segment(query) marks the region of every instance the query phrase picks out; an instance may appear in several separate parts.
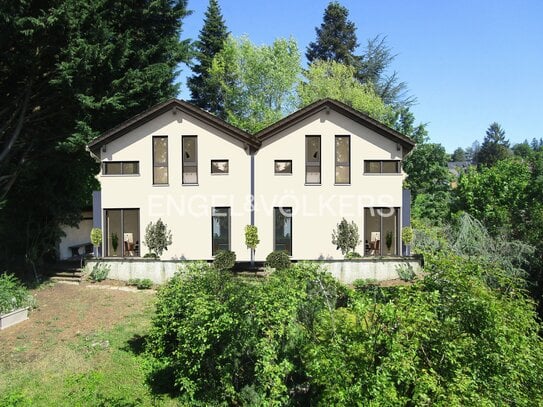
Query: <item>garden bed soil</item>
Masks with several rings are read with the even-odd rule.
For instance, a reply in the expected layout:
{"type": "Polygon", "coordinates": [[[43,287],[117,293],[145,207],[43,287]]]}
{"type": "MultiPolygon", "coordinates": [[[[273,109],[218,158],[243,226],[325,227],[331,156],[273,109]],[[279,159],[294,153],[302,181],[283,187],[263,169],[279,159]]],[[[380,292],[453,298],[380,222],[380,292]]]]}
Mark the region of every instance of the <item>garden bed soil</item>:
{"type": "Polygon", "coordinates": [[[78,337],[92,334],[98,331],[106,331],[129,315],[143,311],[154,296],[118,290],[98,290],[88,289],[85,285],[51,284],[33,291],[37,301],[38,307],[30,312],[29,319],[5,330],[0,331],[0,359],[5,366],[14,363],[22,363],[34,360],[44,353],[48,349],[54,350],[56,344],[72,341],[78,337]]]}

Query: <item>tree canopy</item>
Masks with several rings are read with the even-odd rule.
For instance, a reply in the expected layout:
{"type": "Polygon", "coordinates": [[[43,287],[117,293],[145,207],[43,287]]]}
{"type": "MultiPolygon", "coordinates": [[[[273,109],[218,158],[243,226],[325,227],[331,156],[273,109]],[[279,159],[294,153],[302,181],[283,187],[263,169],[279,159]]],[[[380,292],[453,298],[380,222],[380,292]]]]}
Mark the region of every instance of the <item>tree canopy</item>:
{"type": "Polygon", "coordinates": [[[509,142],[505,137],[505,132],[499,124],[495,122],[493,122],[486,131],[486,135],[480,149],[477,154],[476,159],[477,163],[483,165],[490,166],[510,156],[509,146],[509,142]]]}
{"type": "Polygon", "coordinates": [[[221,90],[224,99],[225,115],[228,122],[248,132],[254,133],[280,119],[287,113],[292,112],[296,104],[295,88],[301,71],[300,55],[295,39],[276,39],[272,45],[255,46],[247,37],[235,38],[230,36],[225,43],[224,48],[214,58],[210,72],[210,83],[216,84],[221,90]]]}
{"type": "Polygon", "coordinates": [[[94,176],[99,168],[85,150],[85,144],[98,134],[156,103],[176,94],[177,90],[174,80],[178,63],[185,59],[188,43],[179,40],[182,19],[188,14],[185,0],[129,4],[122,1],[68,0],[63,2],[52,1],[36,2],[7,2],[0,9],[0,95],[3,101],[0,111],[0,179],[3,201],[0,220],[0,238],[5,244],[0,255],[2,263],[17,259],[38,259],[55,248],[60,235],[59,224],[76,224],[84,207],[90,204],[91,191],[97,187],[94,176]]]}
{"type": "Polygon", "coordinates": [[[354,67],[342,64],[335,61],[321,61],[319,60],[310,65],[308,69],[304,72],[304,80],[301,81],[297,89],[301,108],[311,103],[324,98],[330,98],[338,100],[388,125],[392,125],[395,118],[395,113],[390,107],[386,106],[378,95],[376,95],[371,85],[361,84],[356,77],[356,71],[354,67]]]}
{"type": "Polygon", "coordinates": [[[359,61],[359,57],[355,56],[354,52],[358,46],[355,24],[348,19],[349,10],[334,1],[329,3],[324,12],[323,21],[320,26],[315,28],[317,38],[315,42],[310,42],[307,48],[306,55],[307,59],[310,63],[317,60],[330,61],[334,61],[348,65],[357,65],[359,61]]]}

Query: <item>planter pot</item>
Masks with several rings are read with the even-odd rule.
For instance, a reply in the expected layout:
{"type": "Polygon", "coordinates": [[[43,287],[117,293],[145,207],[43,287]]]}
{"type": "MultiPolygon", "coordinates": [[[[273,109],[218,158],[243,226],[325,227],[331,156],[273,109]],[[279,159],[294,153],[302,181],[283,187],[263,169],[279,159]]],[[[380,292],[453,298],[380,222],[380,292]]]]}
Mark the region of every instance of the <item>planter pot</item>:
{"type": "Polygon", "coordinates": [[[0,330],[2,330],[23,321],[28,319],[28,308],[21,308],[6,314],[0,315],[0,330]]]}

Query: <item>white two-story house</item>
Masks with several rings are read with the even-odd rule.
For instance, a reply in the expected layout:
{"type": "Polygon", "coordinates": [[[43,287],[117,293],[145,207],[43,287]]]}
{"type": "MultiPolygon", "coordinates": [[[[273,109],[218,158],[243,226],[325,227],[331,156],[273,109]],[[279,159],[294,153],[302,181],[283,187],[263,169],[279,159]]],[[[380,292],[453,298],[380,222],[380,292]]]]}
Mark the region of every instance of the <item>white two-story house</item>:
{"type": "Polygon", "coordinates": [[[402,190],[403,173],[401,161],[415,145],[410,139],[341,103],[331,100],[323,100],[312,104],[254,135],[249,134],[188,103],[174,99],[156,106],[96,138],[87,147],[101,163],[101,193],[96,202],[102,217],[94,223],[102,226],[105,256],[141,256],[147,252],[144,242],[145,226],[161,218],[172,232],[173,242],[162,258],[210,260],[218,250],[233,250],[239,261],[250,261],[250,250],[245,246],[244,227],[250,224],[258,226],[260,242],[256,250],[256,261],[262,261],[272,250],[286,250],[293,259],[337,259],[343,257],[332,241],[332,231],[342,218],[355,222],[359,229],[362,241],[357,251],[364,255],[397,255],[401,253],[401,227],[409,222],[409,199],[402,190]]]}

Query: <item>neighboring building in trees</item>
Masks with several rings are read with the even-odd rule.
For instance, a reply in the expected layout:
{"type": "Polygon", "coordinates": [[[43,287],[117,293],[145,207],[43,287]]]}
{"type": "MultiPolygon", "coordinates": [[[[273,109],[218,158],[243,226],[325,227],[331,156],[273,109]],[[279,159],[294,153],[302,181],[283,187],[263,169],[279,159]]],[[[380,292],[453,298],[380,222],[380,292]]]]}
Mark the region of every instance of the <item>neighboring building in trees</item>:
{"type": "Polygon", "coordinates": [[[205,16],[203,27],[200,32],[198,41],[196,42],[197,50],[196,58],[197,62],[192,68],[194,75],[187,79],[187,84],[191,93],[191,102],[197,106],[214,114],[221,118],[225,118],[224,96],[219,85],[215,82],[209,80],[213,58],[224,48],[224,44],[228,37],[228,31],[217,0],[210,0],[205,16]]]}

